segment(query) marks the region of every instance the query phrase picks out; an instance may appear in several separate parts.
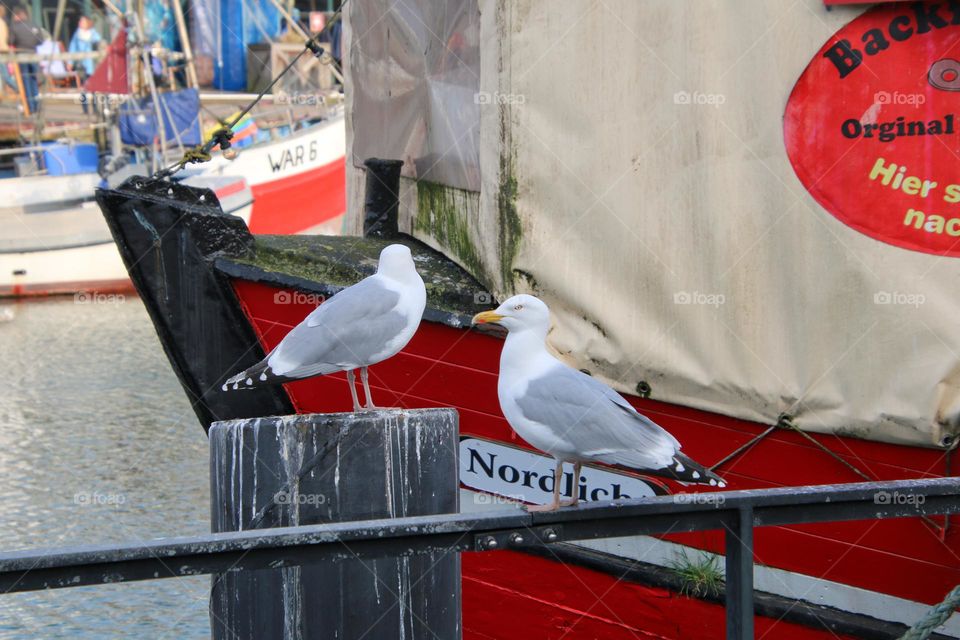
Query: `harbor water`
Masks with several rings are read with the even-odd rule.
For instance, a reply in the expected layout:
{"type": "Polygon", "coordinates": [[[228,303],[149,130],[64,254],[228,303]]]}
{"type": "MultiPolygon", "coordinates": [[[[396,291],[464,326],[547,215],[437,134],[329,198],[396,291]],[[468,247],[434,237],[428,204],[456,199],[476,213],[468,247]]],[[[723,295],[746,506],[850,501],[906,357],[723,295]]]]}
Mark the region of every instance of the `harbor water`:
{"type": "MultiPolygon", "coordinates": [[[[73,297],[0,304],[0,350],[5,371],[0,393],[0,549],[5,551],[70,545],[130,542],[160,538],[209,532],[207,441],[164,354],[142,302],[133,295],[80,295],[73,297]]],[[[209,576],[0,595],[0,638],[209,638],[209,576]]]]}

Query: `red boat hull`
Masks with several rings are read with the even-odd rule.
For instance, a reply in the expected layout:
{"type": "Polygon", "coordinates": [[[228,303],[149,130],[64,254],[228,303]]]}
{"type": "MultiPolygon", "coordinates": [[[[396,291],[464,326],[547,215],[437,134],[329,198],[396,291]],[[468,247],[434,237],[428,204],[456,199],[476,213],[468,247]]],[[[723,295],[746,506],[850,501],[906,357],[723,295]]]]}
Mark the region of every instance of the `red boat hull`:
{"type": "MultiPolygon", "coordinates": [[[[723,638],[723,608],[666,591],[619,582],[608,574],[506,552],[464,557],[465,629],[473,638],[564,637],[565,630],[577,630],[567,637],[723,638]]],[[[919,602],[935,604],[960,581],[957,533],[914,517],[910,519],[836,523],[757,529],[755,542],[757,563],[919,602]]],[[[460,412],[461,433],[526,447],[508,426],[498,407],[496,382],[501,340],[484,334],[426,322],[400,355],[371,368],[371,387],[379,405],[408,407],[453,406],[460,412]]],[[[864,480],[839,460],[845,461],[877,480],[942,476],[946,466],[945,452],[825,435],[812,436],[836,454],[830,455],[798,433],[781,429],[720,469],[731,489],[853,482],[864,480]]],[[[691,457],[711,465],[763,431],[766,426],[675,405],[627,396],[631,403],[674,434],[691,457]]],[[[277,288],[236,279],[233,288],[264,349],[268,352],[315,306],[306,301],[300,304],[277,304],[277,288]]],[[[285,385],[298,412],[348,411],[351,407],[344,374],[312,378],[285,385]]],[[[669,540],[722,554],[724,537],[718,532],[664,536],[669,540]]],[[[776,626],[775,638],[840,637],[758,617],[758,630],[776,626]]]]}
{"type": "Polygon", "coordinates": [[[250,185],[254,200],[249,226],[250,232],[258,234],[290,234],[301,233],[343,215],[345,208],[345,161],[342,157],[326,165],[274,180],[250,185]]]}
{"type": "MultiPolygon", "coordinates": [[[[646,639],[723,639],[725,635],[725,611],[722,605],[707,603],[669,591],[620,580],[611,575],[512,552],[493,553],[462,553],[463,591],[463,623],[465,640],[484,640],[513,638],[554,640],[639,638],[646,639]]],[[[848,636],[757,616],[755,628],[756,637],[780,640],[853,640],[853,636],[848,636]]]]}

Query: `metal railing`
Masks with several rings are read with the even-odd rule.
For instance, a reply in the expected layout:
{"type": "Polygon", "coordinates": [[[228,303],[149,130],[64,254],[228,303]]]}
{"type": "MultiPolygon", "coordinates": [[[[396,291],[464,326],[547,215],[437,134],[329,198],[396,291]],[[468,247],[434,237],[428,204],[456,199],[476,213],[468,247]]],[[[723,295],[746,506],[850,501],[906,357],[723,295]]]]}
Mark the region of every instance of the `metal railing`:
{"type": "Polygon", "coordinates": [[[821,522],[896,518],[951,514],[960,511],[960,478],[945,478],[676,495],[608,503],[591,503],[550,513],[529,513],[516,510],[430,516],[254,530],[117,545],[87,546],[0,553],[0,588],[6,593],[199,575],[229,571],[282,568],[326,560],[409,555],[441,552],[518,550],[564,542],[621,536],[725,529],[727,639],[753,638],[753,532],[756,527],[821,522]]]}

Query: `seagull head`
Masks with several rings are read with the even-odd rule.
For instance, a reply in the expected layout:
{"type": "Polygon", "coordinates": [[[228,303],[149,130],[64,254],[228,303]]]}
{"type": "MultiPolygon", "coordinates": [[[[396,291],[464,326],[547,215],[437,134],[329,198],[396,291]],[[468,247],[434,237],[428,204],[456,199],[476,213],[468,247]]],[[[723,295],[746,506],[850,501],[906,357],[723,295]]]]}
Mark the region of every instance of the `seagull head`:
{"type": "Polygon", "coordinates": [[[532,295],[521,294],[512,297],[503,302],[496,310],[479,313],[473,317],[473,324],[484,324],[488,323],[501,325],[512,333],[532,329],[545,336],[549,330],[550,322],[550,313],[546,304],[532,295]]]}
{"type": "Polygon", "coordinates": [[[415,272],[415,266],[410,249],[406,246],[401,244],[391,244],[384,248],[380,254],[377,273],[386,276],[401,279],[412,271],[415,272]]]}

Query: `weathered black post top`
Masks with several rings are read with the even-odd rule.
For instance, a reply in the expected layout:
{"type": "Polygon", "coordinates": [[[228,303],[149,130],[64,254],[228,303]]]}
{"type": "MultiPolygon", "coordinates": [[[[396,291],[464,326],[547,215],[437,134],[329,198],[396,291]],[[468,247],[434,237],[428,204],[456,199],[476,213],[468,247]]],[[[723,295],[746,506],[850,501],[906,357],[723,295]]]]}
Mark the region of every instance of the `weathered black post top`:
{"type": "MultiPolygon", "coordinates": [[[[214,533],[404,517],[458,513],[458,416],[454,409],[374,410],[353,413],[293,415],[215,422],[209,431],[210,445],[212,526],[214,533]]],[[[343,557],[303,566],[222,573],[214,577],[210,605],[212,638],[236,640],[359,638],[455,639],[460,637],[460,560],[456,549],[444,549],[422,556],[392,556],[361,560],[345,543],[343,557]]]]}

